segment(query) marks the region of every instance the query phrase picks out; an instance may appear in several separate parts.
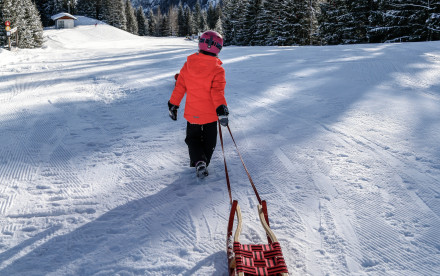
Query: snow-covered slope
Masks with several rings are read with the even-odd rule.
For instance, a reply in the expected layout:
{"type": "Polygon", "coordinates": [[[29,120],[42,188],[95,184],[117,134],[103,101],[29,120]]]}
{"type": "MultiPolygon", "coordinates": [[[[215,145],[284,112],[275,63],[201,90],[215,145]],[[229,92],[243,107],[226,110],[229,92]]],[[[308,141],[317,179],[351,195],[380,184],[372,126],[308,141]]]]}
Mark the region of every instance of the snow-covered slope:
{"type": "MultiPolygon", "coordinates": [[[[207,179],[198,182],[189,164],[184,140],[186,123],[182,116],[183,103],[176,123],[169,119],[166,104],[174,85],[173,76],[185,62],[186,56],[196,51],[197,44],[180,38],[141,38],[82,18],[77,28],[68,30],[45,30],[45,49],[0,51],[0,275],[227,275],[225,244],[229,203],[219,143],[207,179]]],[[[226,94],[231,113],[230,126],[262,198],[268,201],[270,223],[281,244],[291,275],[440,275],[440,263],[440,57],[439,42],[424,43],[356,45],[325,47],[226,47],[221,54],[227,76],[226,94]]],[[[240,201],[245,224],[241,237],[242,242],[259,243],[266,239],[257,217],[256,199],[230,139],[225,136],[226,151],[234,198],[240,201]]]]}

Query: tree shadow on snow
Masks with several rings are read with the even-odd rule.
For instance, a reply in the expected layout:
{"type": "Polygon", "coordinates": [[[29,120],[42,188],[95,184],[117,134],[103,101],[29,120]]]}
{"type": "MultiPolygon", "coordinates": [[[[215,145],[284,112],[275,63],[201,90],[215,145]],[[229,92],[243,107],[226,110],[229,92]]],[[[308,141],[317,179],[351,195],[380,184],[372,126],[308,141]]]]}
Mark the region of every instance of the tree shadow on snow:
{"type": "MultiPolygon", "coordinates": [[[[213,271],[213,275],[227,275],[227,258],[225,252],[215,250],[224,245],[225,241],[212,239],[200,241],[197,237],[197,230],[191,217],[191,212],[199,212],[211,198],[196,198],[199,189],[210,189],[209,187],[197,185],[184,185],[181,179],[171,184],[156,194],[126,203],[109,211],[92,221],[87,223],[68,233],[48,235],[46,231],[55,232],[60,228],[54,229],[49,229],[7,251],[0,254],[0,258],[2,262],[7,260],[39,240],[49,239],[43,243],[17,259],[0,271],[0,275],[46,275],[52,273],[59,275],[93,275],[103,273],[107,275],[114,275],[123,271],[137,275],[195,275],[200,269],[213,271]]],[[[220,198],[224,196],[223,192],[219,194],[220,198]]],[[[228,208],[225,201],[225,210],[228,208]]],[[[218,198],[213,200],[222,200],[218,198]]]]}

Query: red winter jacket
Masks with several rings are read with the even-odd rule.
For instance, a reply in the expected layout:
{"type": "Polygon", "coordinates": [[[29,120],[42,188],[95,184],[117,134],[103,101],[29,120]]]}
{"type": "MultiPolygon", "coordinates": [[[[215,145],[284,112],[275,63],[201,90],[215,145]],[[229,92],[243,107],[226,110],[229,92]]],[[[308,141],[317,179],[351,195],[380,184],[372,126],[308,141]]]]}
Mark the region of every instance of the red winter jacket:
{"type": "Polygon", "coordinates": [[[174,89],[170,99],[171,104],[179,106],[183,97],[187,92],[185,107],[184,116],[187,121],[193,124],[205,124],[217,121],[218,117],[216,113],[216,108],[221,105],[227,105],[224,95],[224,89],[226,84],[225,77],[225,72],[221,64],[223,63],[216,57],[205,55],[200,53],[196,53],[187,57],[187,61],[181,69],[174,89]]]}

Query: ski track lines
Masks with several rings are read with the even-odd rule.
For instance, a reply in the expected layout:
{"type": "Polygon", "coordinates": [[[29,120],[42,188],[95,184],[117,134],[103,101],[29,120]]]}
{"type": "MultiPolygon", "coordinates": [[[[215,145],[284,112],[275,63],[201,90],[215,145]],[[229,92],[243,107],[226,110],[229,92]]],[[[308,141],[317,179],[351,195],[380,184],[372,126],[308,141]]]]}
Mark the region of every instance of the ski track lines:
{"type": "Polygon", "coordinates": [[[275,154],[285,169],[294,173],[298,176],[292,179],[293,184],[297,193],[301,193],[303,198],[296,199],[297,211],[301,215],[299,222],[304,225],[302,232],[297,235],[302,242],[300,244],[305,252],[307,261],[304,270],[312,274],[322,274],[331,272],[337,275],[356,273],[359,267],[350,259],[360,255],[358,247],[357,237],[351,225],[350,221],[345,218],[348,209],[343,202],[337,198],[337,192],[329,185],[330,181],[323,174],[317,175],[310,172],[315,171],[320,171],[312,161],[311,156],[306,158],[297,158],[287,157],[298,155],[299,150],[279,149],[275,149],[275,154]]]}
{"type": "Polygon", "coordinates": [[[2,234],[8,236],[32,237],[23,243],[14,247],[1,255],[1,270],[9,264],[19,259],[51,239],[53,234],[61,227],[57,226],[67,217],[71,217],[75,221],[75,214],[92,214],[96,211],[88,206],[94,203],[89,201],[89,192],[87,186],[82,185],[69,161],[73,154],[64,146],[62,141],[67,133],[65,128],[59,127],[66,124],[54,117],[44,115],[34,118],[25,111],[11,112],[0,123],[0,127],[12,136],[0,135],[2,144],[6,145],[1,151],[0,181],[5,194],[11,194],[7,198],[1,197],[0,202],[0,214],[7,220],[8,224],[2,223],[2,234]],[[48,227],[52,230],[35,233],[40,228],[44,229],[48,227]],[[47,211],[48,204],[54,207],[51,211],[47,211]],[[12,148],[19,149],[12,152],[12,148]],[[71,204],[72,198],[76,202],[71,204]],[[85,205],[81,207],[81,200],[85,205]],[[65,211],[64,207],[67,207],[69,211],[65,211]],[[16,192],[11,192],[12,188],[16,192]]]}
{"type": "MultiPolygon", "coordinates": [[[[289,237],[294,237],[299,241],[294,244],[289,243],[281,244],[291,273],[308,273],[316,275],[332,272],[337,275],[353,273],[359,270],[360,266],[350,256],[360,256],[357,237],[349,220],[338,214],[341,210],[349,210],[342,200],[332,200],[336,193],[328,184],[319,184],[327,182],[313,176],[314,163],[309,162],[314,158],[308,154],[302,155],[300,149],[279,148],[275,147],[273,156],[262,156],[258,154],[259,150],[267,148],[266,140],[273,141],[273,145],[286,143],[287,138],[276,134],[264,133],[271,138],[265,137],[261,141],[257,134],[250,139],[240,130],[235,136],[238,141],[240,151],[245,153],[244,159],[251,173],[261,171],[253,177],[262,198],[268,200],[269,218],[273,229],[281,242],[289,237]],[[283,202],[286,204],[274,206],[272,202],[283,202]],[[290,209],[291,204],[296,207],[290,209]],[[279,201],[279,196],[284,199],[279,201]],[[320,214],[319,218],[314,216],[320,214]],[[315,209],[311,210],[312,205],[315,209]]],[[[247,186],[251,211],[254,206],[255,197],[247,180],[243,179],[247,186]]],[[[229,170],[233,171],[243,170],[235,167],[229,170]]],[[[271,109],[265,109],[266,112],[275,112],[271,109]]],[[[265,112],[261,112],[259,116],[264,116],[265,112]]],[[[250,238],[254,242],[260,241],[250,238]]],[[[260,234],[260,239],[265,236],[260,234]]]]}
{"type": "Polygon", "coordinates": [[[0,135],[1,142],[3,146],[1,150],[0,161],[1,164],[0,169],[0,181],[6,184],[8,179],[16,179],[21,180],[28,179],[33,172],[33,167],[35,166],[35,162],[29,153],[30,149],[22,146],[21,140],[26,137],[26,128],[30,125],[26,122],[32,121],[30,114],[26,112],[19,112],[14,115],[7,115],[4,121],[0,121],[0,128],[5,130],[0,135]],[[15,152],[14,153],[13,148],[17,148],[20,150],[15,152]],[[14,134],[12,135],[5,135],[9,132],[14,134]],[[10,124],[11,121],[16,122],[15,124],[10,124]]]}
{"type": "MultiPolygon", "coordinates": [[[[245,137],[239,143],[245,153],[252,152],[252,163],[265,168],[272,168],[274,176],[262,175],[256,181],[263,198],[269,200],[269,213],[274,208],[270,204],[270,195],[280,193],[284,198],[288,195],[300,206],[296,209],[302,219],[290,222],[283,222],[282,226],[289,225],[290,229],[295,229],[295,224],[301,223],[306,227],[307,237],[302,236],[303,233],[291,231],[290,234],[306,240],[294,246],[302,252],[307,252],[307,244],[314,250],[305,254],[310,263],[302,264],[296,260],[290,261],[297,264],[295,268],[314,274],[319,274],[331,271],[337,275],[354,273],[388,271],[398,273],[411,271],[411,265],[424,267],[424,273],[430,275],[437,273],[438,248],[432,247],[439,235],[438,216],[431,210],[436,210],[438,202],[436,197],[429,195],[429,188],[418,185],[404,174],[404,180],[389,182],[393,175],[379,177],[380,181],[371,188],[371,181],[379,175],[374,175],[369,178],[360,177],[349,179],[354,175],[363,175],[367,171],[393,171],[389,164],[400,164],[400,168],[406,166],[402,155],[387,151],[385,147],[363,137],[353,137],[335,129],[325,128],[334,137],[325,139],[331,141],[339,141],[341,145],[335,145],[335,153],[325,150],[320,153],[306,153],[307,160],[301,155],[306,150],[296,149],[278,148],[274,150],[277,161],[267,157],[260,157],[254,152],[268,145],[259,144],[257,138],[253,138],[251,143],[245,137]],[[404,198],[398,211],[385,213],[380,206],[396,204],[383,203],[381,187],[394,191],[393,198],[404,198]],[[336,182],[337,179],[324,177],[324,175],[332,175],[330,162],[338,161],[333,167],[340,168],[348,175],[342,186],[336,182]],[[321,215],[318,228],[317,222],[313,223],[313,218],[307,216],[300,207],[303,201],[307,202],[306,206],[317,206],[321,215]],[[363,161],[356,163],[348,157],[353,154],[351,149],[362,148],[362,155],[370,155],[369,159],[383,160],[378,162],[363,161]],[[413,217],[414,221],[389,222],[397,217],[403,218],[407,216],[413,217]],[[364,204],[370,205],[371,213],[352,212],[347,210],[364,210],[364,204]],[[285,176],[279,168],[279,161],[288,172],[295,172],[295,175],[285,176]],[[363,255],[364,249],[368,252],[387,252],[385,255],[363,255]],[[419,250],[426,251],[425,257],[414,257],[419,250]],[[315,186],[316,191],[306,189],[299,184],[315,186]],[[295,196],[295,189],[298,189],[306,199],[295,196]],[[425,195],[429,200],[421,200],[418,195],[425,195]],[[317,267],[326,267],[325,271],[316,271],[317,267]],[[286,190],[286,183],[292,183],[290,190],[286,190]],[[412,186],[417,192],[407,190],[407,186],[412,186]],[[313,171],[322,171],[321,175],[313,175],[313,171]],[[299,161],[289,156],[299,156],[299,161]],[[401,237],[396,239],[396,232],[400,233],[401,237]],[[313,159],[314,155],[323,157],[313,159]],[[384,151],[390,155],[383,155],[384,151]],[[315,159],[315,162],[306,161],[315,159]],[[343,165],[344,160],[348,161],[343,165]]],[[[407,175],[415,175],[420,179],[427,179],[425,184],[436,183],[435,178],[431,178],[413,169],[407,175]]],[[[280,215],[276,212],[269,217],[276,220],[280,215]]],[[[282,141],[276,135],[269,140],[282,141]]],[[[279,228],[275,233],[282,232],[279,228]]],[[[252,199],[253,193],[249,192],[252,199]]]]}
{"type": "Polygon", "coordinates": [[[357,155],[347,150],[347,154],[332,154],[326,159],[337,161],[346,159],[352,168],[347,167],[344,169],[347,180],[341,179],[345,185],[337,185],[338,190],[345,200],[352,208],[360,219],[354,224],[362,248],[367,252],[382,252],[373,256],[364,256],[359,260],[364,270],[368,272],[384,270],[397,273],[404,271],[408,274],[412,266],[423,267],[424,274],[429,275],[438,274],[438,268],[435,264],[438,260],[438,248],[433,248],[431,244],[438,244],[436,240],[440,234],[438,216],[412,191],[408,191],[402,179],[393,174],[393,168],[389,168],[390,164],[398,164],[404,167],[405,160],[397,159],[394,154],[382,155],[384,151],[374,143],[362,137],[347,136],[344,132],[333,128],[328,131],[344,139],[337,138],[333,141],[340,141],[342,145],[338,151],[351,148],[355,149],[362,145],[363,152],[359,154],[375,162],[368,162],[369,166],[354,163],[348,157],[357,155]],[[384,175],[369,175],[370,179],[362,178],[356,180],[350,175],[362,175],[367,171],[385,172],[384,175]],[[383,192],[384,188],[393,194],[387,194],[383,192]],[[372,208],[363,208],[366,203],[372,208]],[[414,218],[406,222],[406,217],[414,218]],[[419,251],[427,252],[421,255],[419,251]],[[396,237],[396,232],[401,235],[396,237]]]}

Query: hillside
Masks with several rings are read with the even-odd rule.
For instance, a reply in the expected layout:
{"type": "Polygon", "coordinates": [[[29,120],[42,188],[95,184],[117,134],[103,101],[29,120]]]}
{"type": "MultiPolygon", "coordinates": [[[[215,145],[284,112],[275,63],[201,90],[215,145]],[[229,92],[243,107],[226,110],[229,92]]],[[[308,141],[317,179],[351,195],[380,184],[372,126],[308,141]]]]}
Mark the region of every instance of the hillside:
{"type": "MultiPolygon", "coordinates": [[[[174,86],[174,74],[180,70],[188,55],[197,51],[197,44],[180,38],[137,37],[104,24],[95,25],[93,20],[80,18],[81,26],[67,30],[46,29],[44,49],[0,51],[0,227],[0,275],[226,275],[226,226],[230,208],[219,142],[210,167],[210,176],[199,182],[188,163],[182,102],[177,123],[168,118],[167,102],[174,86]]],[[[281,244],[291,275],[440,275],[440,78],[440,42],[352,45],[325,47],[225,47],[220,55],[226,71],[226,96],[230,112],[230,126],[243,157],[262,198],[268,201],[270,223],[281,244]]],[[[230,138],[225,136],[225,146],[233,197],[239,201],[243,212],[244,226],[241,237],[242,242],[261,243],[266,238],[257,216],[256,199],[230,138]]]]}

